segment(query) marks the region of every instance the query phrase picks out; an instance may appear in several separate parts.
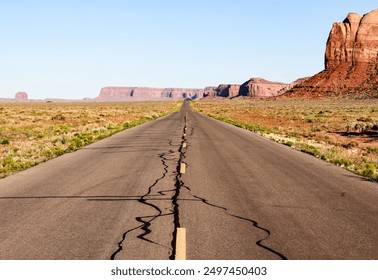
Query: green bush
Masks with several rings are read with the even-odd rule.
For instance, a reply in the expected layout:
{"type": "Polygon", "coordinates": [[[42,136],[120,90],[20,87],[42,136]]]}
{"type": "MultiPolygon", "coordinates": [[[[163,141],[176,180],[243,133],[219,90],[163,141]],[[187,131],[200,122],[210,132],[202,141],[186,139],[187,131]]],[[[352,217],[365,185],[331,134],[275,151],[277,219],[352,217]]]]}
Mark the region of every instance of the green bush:
{"type": "Polygon", "coordinates": [[[1,142],[2,145],[9,145],[10,144],[10,140],[8,139],[3,139],[1,142]]]}
{"type": "Polygon", "coordinates": [[[366,150],[368,154],[373,153],[378,153],[378,147],[366,147],[365,150],[366,150]]]}
{"type": "Polygon", "coordinates": [[[320,157],[321,155],[321,154],[317,149],[317,148],[311,145],[305,144],[304,145],[303,144],[301,148],[300,146],[301,151],[314,156],[316,157],[320,157]]]}
{"type": "Polygon", "coordinates": [[[66,117],[61,114],[58,114],[54,116],[50,119],[53,120],[63,121],[66,120],[66,117]]]}
{"type": "Polygon", "coordinates": [[[352,162],[346,159],[342,158],[336,158],[330,161],[332,162],[332,163],[340,166],[344,166],[347,167],[351,165],[352,163],[352,162]]]}
{"type": "Polygon", "coordinates": [[[283,144],[291,147],[294,146],[294,143],[290,141],[286,141],[284,142],[283,143],[283,144]]]}
{"type": "Polygon", "coordinates": [[[347,149],[354,148],[354,147],[358,147],[358,142],[355,141],[351,141],[351,142],[344,144],[342,144],[342,148],[343,147],[347,149]]]}
{"type": "Polygon", "coordinates": [[[375,173],[376,173],[376,168],[375,164],[369,163],[368,164],[367,163],[362,171],[361,175],[372,179],[377,179],[377,177],[375,173]]]}

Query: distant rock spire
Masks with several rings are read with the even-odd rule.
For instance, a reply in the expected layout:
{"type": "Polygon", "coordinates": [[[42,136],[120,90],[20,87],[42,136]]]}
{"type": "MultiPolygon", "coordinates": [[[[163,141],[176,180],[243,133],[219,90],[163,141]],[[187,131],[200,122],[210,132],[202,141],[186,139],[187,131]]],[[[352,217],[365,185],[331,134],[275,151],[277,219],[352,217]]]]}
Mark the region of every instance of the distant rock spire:
{"type": "Polygon", "coordinates": [[[18,100],[28,100],[28,94],[25,92],[17,92],[15,95],[15,99],[18,100]]]}
{"type": "Polygon", "coordinates": [[[344,21],[334,23],[328,37],[325,54],[325,69],[319,73],[298,84],[292,89],[287,92],[286,96],[307,96],[311,97],[353,95],[363,98],[378,97],[378,8],[362,16],[356,13],[349,13],[344,21]]]}

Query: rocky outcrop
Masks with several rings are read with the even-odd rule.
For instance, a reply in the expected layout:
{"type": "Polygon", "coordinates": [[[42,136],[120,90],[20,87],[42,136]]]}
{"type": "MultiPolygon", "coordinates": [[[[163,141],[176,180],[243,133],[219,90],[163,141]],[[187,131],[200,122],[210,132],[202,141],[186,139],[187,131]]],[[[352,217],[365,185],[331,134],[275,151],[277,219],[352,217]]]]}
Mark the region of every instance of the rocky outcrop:
{"type": "Polygon", "coordinates": [[[331,30],[327,41],[325,55],[325,70],[306,80],[298,84],[284,96],[304,96],[313,97],[350,95],[364,97],[378,97],[378,8],[362,17],[355,13],[350,13],[342,23],[334,23],[331,30]]]}
{"type": "Polygon", "coordinates": [[[17,92],[15,95],[15,99],[18,100],[28,100],[28,94],[25,92],[17,92]]]}
{"type": "Polygon", "coordinates": [[[220,97],[227,98],[242,97],[242,96],[255,98],[259,98],[274,97],[284,93],[290,86],[287,84],[277,82],[273,82],[260,78],[252,78],[241,85],[231,84],[222,84],[217,87],[206,87],[204,90],[204,97],[220,97]]]}
{"type": "Polygon", "coordinates": [[[98,95],[97,99],[104,100],[149,100],[172,99],[177,100],[184,99],[188,99],[203,98],[203,90],[199,89],[170,88],[160,88],[138,87],[105,87],[101,89],[99,96],[98,95]]]}
{"type": "Polygon", "coordinates": [[[301,78],[300,78],[290,83],[288,89],[291,89],[302,83],[311,77],[303,77],[301,78]]]}
{"type": "Polygon", "coordinates": [[[277,82],[273,82],[260,78],[251,78],[251,79],[242,84],[240,88],[240,93],[238,94],[242,96],[257,97],[274,97],[282,94],[288,89],[289,85],[287,84],[277,82]]]}
{"type": "Polygon", "coordinates": [[[217,96],[222,97],[231,98],[235,97],[239,95],[240,85],[232,84],[222,84],[218,86],[216,90],[217,94],[217,96]]]}
{"type": "Polygon", "coordinates": [[[216,97],[217,95],[217,87],[213,86],[208,86],[210,87],[205,87],[203,91],[203,97],[216,97]]]}

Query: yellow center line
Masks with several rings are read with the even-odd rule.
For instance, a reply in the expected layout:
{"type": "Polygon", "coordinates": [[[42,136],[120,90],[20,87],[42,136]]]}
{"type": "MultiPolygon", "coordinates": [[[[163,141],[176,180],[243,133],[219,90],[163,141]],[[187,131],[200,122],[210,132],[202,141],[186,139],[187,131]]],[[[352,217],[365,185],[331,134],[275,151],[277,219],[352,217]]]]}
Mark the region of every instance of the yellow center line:
{"type": "Polygon", "coordinates": [[[186,168],[186,164],[185,163],[181,163],[180,166],[180,172],[181,174],[185,174],[186,168]]]}
{"type": "Polygon", "coordinates": [[[184,228],[177,228],[176,243],[176,251],[175,260],[186,260],[186,229],[184,228]]]}

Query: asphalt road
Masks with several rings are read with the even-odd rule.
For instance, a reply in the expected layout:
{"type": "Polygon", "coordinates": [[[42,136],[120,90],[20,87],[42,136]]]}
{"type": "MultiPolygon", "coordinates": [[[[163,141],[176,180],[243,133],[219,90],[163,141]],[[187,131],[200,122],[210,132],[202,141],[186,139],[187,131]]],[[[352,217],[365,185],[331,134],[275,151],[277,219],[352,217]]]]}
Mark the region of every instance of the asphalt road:
{"type": "Polygon", "coordinates": [[[117,134],[74,153],[64,155],[23,172],[0,180],[0,259],[175,259],[177,228],[185,228],[187,259],[378,259],[378,185],[337,167],[249,132],[195,113],[185,104],[181,111],[117,134]],[[185,173],[181,174],[180,169],[185,164],[185,173]]]}

